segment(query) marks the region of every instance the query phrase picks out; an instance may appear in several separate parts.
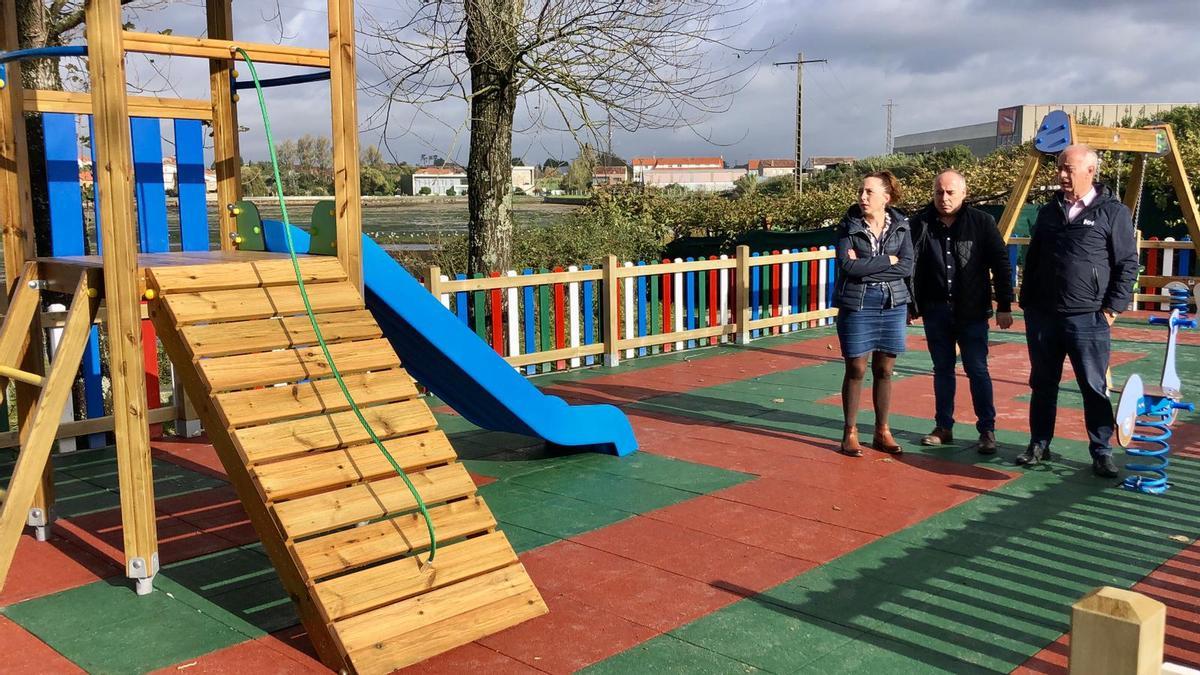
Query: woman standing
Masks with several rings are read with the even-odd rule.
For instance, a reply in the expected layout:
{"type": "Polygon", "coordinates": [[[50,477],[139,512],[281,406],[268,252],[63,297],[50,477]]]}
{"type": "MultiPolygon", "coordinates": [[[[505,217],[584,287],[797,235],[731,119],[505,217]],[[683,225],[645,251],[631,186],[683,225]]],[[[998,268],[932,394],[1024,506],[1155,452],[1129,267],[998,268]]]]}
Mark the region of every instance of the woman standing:
{"type": "Polygon", "coordinates": [[[840,224],[836,250],[839,272],[836,292],[837,328],[845,366],[842,393],[845,428],[839,452],[854,457],[862,456],[856,423],[868,355],[872,355],[873,388],[872,395],[876,422],[871,446],[883,452],[899,456],[903,451],[893,437],[888,422],[893,367],[897,355],[905,351],[907,305],[910,299],[907,281],[913,270],[913,250],[906,217],[891,205],[900,201],[899,184],[888,170],[866,175],[860,188],[858,204],[850,208],[840,224]]]}

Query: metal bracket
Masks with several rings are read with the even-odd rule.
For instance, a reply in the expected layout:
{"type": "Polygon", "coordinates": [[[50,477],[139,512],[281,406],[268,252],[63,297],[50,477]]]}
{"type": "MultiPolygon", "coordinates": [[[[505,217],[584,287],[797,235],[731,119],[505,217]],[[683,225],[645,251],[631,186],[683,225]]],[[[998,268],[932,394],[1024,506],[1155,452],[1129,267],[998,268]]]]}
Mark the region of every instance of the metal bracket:
{"type": "Polygon", "coordinates": [[[139,557],[133,558],[129,560],[127,568],[127,577],[137,579],[152,578],[159,570],[159,563],[158,554],[156,551],[151,557],[149,570],[147,569],[146,562],[143,558],[139,557]]]}
{"type": "Polygon", "coordinates": [[[27,526],[34,528],[35,539],[40,542],[44,542],[48,540],[49,536],[50,526],[53,520],[53,512],[48,513],[39,508],[31,508],[28,513],[26,522],[27,526]]]}

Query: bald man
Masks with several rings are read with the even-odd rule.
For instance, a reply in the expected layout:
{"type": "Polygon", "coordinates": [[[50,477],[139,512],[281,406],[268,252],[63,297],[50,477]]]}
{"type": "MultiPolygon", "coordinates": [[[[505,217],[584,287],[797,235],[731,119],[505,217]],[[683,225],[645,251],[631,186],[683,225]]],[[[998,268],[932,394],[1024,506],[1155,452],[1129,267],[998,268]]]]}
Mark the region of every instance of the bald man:
{"type": "Polygon", "coordinates": [[[953,441],[956,368],[959,352],[968,378],[979,438],[977,449],[982,455],[996,453],[994,397],[988,365],[989,318],[993,315],[993,289],[997,326],[1005,330],[1012,325],[1011,305],[1014,298],[1008,254],[993,217],[982,211],[963,204],[968,191],[964,177],[956,171],[944,171],[934,179],[932,202],[910,219],[915,258],[910,316],[923,318],[929,352],[934,365],[935,428],[920,440],[924,446],[939,446],[953,441]]]}
{"type": "Polygon", "coordinates": [[[1027,342],[1031,367],[1030,444],[1016,460],[1018,464],[1032,465],[1051,458],[1050,446],[1054,433],[1058,391],[1065,357],[1070,359],[1084,402],[1084,414],[1094,475],[1107,479],[1119,476],[1112,458],[1111,440],[1114,430],[1114,415],[1105,384],[1110,354],[1110,326],[1129,305],[1138,271],[1136,240],[1130,212],[1108,187],[1093,182],[1100,162],[1096,152],[1084,145],[1071,145],[1056,158],[1061,189],[1038,211],[1025,261],[1025,272],[1020,291],[1020,302],[1025,314],[1027,342]]]}

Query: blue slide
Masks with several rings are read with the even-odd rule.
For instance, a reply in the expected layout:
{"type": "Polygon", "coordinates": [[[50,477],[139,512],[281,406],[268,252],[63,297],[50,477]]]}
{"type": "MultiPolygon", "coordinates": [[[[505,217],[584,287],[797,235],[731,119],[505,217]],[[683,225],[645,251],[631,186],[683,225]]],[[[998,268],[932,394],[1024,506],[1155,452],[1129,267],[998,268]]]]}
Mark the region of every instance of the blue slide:
{"type": "MultiPolygon", "coordinates": [[[[407,371],[431,392],[472,423],[482,428],[539,437],[554,445],[587,448],[623,456],[634,452],[638,445],[630,424],[624,413],[612,405],[570,405],[558,397],[543,394],[439,302],[434,296],[368,236],[363,236],[363,266],[367,305],[400,357],[407,371]]],[[[288,251],[281,222],[263,221],[267,250],[284,252],[288,251]]],[[[308,251],[309,233],[293,226],[293,243],[298,253],[308,251]]]]}

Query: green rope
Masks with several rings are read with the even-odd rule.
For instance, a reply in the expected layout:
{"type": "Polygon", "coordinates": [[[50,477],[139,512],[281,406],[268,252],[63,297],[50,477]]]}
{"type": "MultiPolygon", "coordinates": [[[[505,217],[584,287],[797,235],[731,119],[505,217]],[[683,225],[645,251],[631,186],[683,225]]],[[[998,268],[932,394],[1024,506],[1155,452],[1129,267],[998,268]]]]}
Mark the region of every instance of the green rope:
{"type": "Polygon", "coordinates": [[[376,434],[354,400],[337,367],[322,334],[306,290],[293,242],[289,217],[283,193],[279,166],[263,91],[252,59],[244,49],[235,47],[247,65],[256,90],[271,160],[287,245],[296,278],[308,318],[326,361],[346,400],[362,427],[396,472],[403,480],[411,493],[427,526],[430,542],[430,548],[427,560],[421,564],[422,569],[433,563],[437,548],[434,527],[426,505],[410,479],[376,434]]]}

